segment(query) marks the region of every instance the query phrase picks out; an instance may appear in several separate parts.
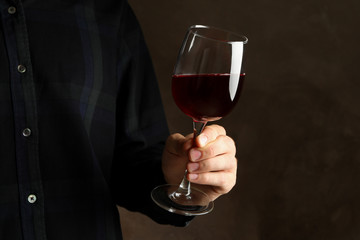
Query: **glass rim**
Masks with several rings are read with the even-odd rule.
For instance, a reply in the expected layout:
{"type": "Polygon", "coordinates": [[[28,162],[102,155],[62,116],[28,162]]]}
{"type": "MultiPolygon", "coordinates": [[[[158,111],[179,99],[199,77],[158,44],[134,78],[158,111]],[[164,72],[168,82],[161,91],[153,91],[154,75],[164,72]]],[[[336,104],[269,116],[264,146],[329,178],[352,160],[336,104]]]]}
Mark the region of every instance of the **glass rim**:
{"type": "Polygon", "coordinates": [[[196,37],[197,36],[204,38],[210,39],[215,41],[231,43],[238,42],[242,42],[243,44],[247,44],[248,40],[248,38],[244,35],[240,34],[227,30],[216,27],[206,25],[196,24],[198,25],[193,25],[188,28],[188,31],[193,33],[196,37]],[[214,38],[208,37],[193,31],[195,29],[213,29],[217,31],[230,34],[235,36],[239,38],[239,40],[222,40],[214,38]]]}

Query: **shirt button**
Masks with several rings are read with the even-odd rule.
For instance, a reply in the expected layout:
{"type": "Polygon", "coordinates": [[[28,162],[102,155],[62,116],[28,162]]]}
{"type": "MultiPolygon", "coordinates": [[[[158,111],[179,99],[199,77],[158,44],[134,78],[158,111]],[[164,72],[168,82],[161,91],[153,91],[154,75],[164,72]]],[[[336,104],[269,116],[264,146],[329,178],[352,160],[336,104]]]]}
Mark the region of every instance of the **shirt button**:
{"type": "Polygon", "coordinates": [[[17,69],[19,73],[25,73],[26,71],[26,67],[25,66],[20,64],[21,65],[18,65],[17,69]]]}
{"type": "Polygon", "coordinates": [[[24,137],[29,137],[31,134],[31,129],[27,128],[25,128],[22,133],[24,137]]]}
{"type": "Polygon", "coordinates": [[[11,14],[15,14],[16,12],[16,8],[14,6],[10,6],[8,9],[8,13],[11,14]]]}
{"type": "Polygon", "coordinates": [[[27,201],[28,199],[28,202],[32,204],[36,202],[37,198],[36,195],[32,194],[29,195],[27,201]]]}

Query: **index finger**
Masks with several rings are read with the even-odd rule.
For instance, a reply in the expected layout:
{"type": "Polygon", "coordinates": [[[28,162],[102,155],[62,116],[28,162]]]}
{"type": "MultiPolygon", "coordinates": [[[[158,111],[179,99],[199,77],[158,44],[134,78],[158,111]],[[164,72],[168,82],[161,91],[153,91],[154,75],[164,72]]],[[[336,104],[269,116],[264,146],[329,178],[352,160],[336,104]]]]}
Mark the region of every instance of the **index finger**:
{"type": "Polygon", "coordinates": [[[208,143],[214,141],[218,136],[222,135],[226,135],[226,131],[222,126],[214,124],[215,125],[210,125],[205,127],[201,134],[195,139],[195,143],[196,147],[203,147],[208,143]]]}

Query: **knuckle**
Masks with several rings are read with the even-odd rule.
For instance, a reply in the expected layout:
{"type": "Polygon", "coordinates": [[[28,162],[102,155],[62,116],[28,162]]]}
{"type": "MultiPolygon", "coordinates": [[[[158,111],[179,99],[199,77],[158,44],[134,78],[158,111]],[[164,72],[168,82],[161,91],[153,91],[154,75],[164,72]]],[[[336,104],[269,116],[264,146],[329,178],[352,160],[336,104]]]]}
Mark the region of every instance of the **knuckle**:
{"type": "Polygon", "coordinates": [[[232,189],[236,184],[237,178],[236,173],[233,173],[232,176],[231,181],[231,185],[230,185],[232,189]]]}
{"type": "Polygon", "coordinates": [[[228,193],[236,184],[236,179],[235,177],[230,185],[229,184],[228,193]]]}
{"type": "Polygon", "coordinates": [[[220,187],[221,185],[221,188],[225,189],[227,184],[227,180],[226,179],[225,174],[221,173],[223,174],[219,174],[217,178],[217,183],[220,187]]]}
{"type": "Polygon", "coordinates": [[[225,181],[224,184],[224,189],[228,192],[235,186],[236,182],[236,174],[231,174],[227,176],[225,181]]]}
{"type": "Polygon", "coordinates": [[[237,159],[234,157],[233,157],[229,164],[230,168],[230,169],[234,169],[236,172],[237,166],[237,159]]]}
{"type": "Polygon", "coordinates": [[[186,155],[186,153],[189,148],[189,147],[187,144],[186,140],[183,135],[182,135],[178,133],[173,133],[175,134],[171,134],[166,140],[166,145],[169,152],[179,155],[186,155]]]}
{"type": "Polygon", "coordinates": [[[224,186],[223,189],[224,194],[229,193],[234,186],[235,185],[232,181],[231,185],[230,183],[224,186]]]}
{"type": "Polygon", "coordinates": [[[182,137],[184,136],[179,133],[173,133],[175,134],[171,134],[170,137],[171,138],[175,139],[184,138],[182,137]]]}
{"type": "Polygon", "coordinates": [[[234,154],[235,156],[236,150],[236,146],[235,142],[232,138],[228,136],[224,136],[224,139],[223,140],[226,145],[230,148],[231,152],[235,153],[234,154]]]}
{"type": "Polygon", "coordinates": [[[210,178],[209,174],[203,173],[205,174],[201,174],[199,175],[199,179],[200,179],[202,183],[206,184],[210,182],[210,178]]]}
{"type": "Polygon", "coordinates": [[[178,140],[182,138],[182,135],[178,133],[174,133],[176,134],[171,134],[166,140],[166,144],[173,144],[173,143],[178,141],[178,140]]]}
{"type": "Polygon", "coordinates": [[[168,137],[166,140],[166,144],[168,144],[175,140],[175,136],[174,135],[176,134],[173,134],[169,136],[168,137]]]}
{"type": "Polygon", "coordinates": [[[225,142],[229,145],[234,145],[235,147],[235,142],[231,137],[226,135],[227,136],[223,136],[225,142]]]}
{"type": "Polygon", "coordinates": [[[226,131],[224,127],[220,125],[216,124],[212,124],[214,125],[210,125],[214,128],[212,129],[218,133],[216,134],[222,135],[226,135],[226,131]]]}
{"type": "Polygon", "coordinates": [[[215,149],[213,145],[210,145],[207,150],[207,156],[209,157],[213,157],[215,154],[215,149]]]}
{"type": "Polygon", "coordinates": [[[225,128],[221,126],[219,126],[219,130],[221,134],[222,135],[226,135],[227,134],[225,128]]]}
{"type": "Polygon", "coordinates": [[[199,169],[198,170],[204,173],[211,172],[213,170],[214,166],[214,165],[211,161],[207,160],[203,160],[205,161],[201,161],[199,164],[201,165],[199,165],[199,169]]]}
{"type": "Polygon", "coordinates": [[[202,135],[205,135],[210,141],[214,139],[215,133],[214,135],[214,130],[211,124],[210,126],[206,127],[202,133],[202,135]]]}
{"type": "Polygon", "coordinates": [[[220,125],[214,125],[216,128],[217,133],[220,135],[226,135],[226,131],[224,127],[220,125]]]}
{"type": "Polygon", "coordinates": [[[198,171],[205,172],[207,169],[208,165],[206,161],[201,161],[200,163],[199,161],[199,166],[198,171]]]}
{"type": "Polygon", "coordinates": [[[189,151],[192,146],[191,142],[187,141],[186,141],[182,143],[181,147],[181,151],[185,152],[184,153],[189,151]]]}
{"type": "Polygon", "coordinates": [[[220,135],[218,136],[218,140],[219,140],[223,142],[228,145],[230,142],[229,138],[228,140],[229,137],[225,135],[220,135]]]}
{"type": "Polygon", "coordinates": [[[193,139],[194,135],[194,133],[191,133],[187,135],[184,137],[187,139],[193,139]]]}

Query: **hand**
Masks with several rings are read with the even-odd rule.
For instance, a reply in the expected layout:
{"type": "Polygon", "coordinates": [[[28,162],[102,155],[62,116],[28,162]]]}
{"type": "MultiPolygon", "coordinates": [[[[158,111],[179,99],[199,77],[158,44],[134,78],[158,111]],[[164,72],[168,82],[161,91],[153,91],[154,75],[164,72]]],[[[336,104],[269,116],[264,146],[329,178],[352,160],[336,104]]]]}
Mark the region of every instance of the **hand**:
{"type": "Polygon", "coordinates": [[[210,125],[205,127],[202,133],[196,139],[193,144],[193,134],[190,134],[185,137],[180,134],[172,134],[167,140],[162,160],[162,166],[166,182],[170,184],[179,184],[184,176],[185,169],[188,170],[187,178],[194,185],[206,193],[213,200],[230,191],[236,183],[237,161],[235,157],[236,150],[234,141],[227,136],[224,128],[218,125],[210,125]]]}

